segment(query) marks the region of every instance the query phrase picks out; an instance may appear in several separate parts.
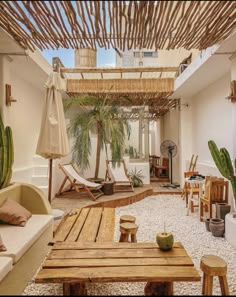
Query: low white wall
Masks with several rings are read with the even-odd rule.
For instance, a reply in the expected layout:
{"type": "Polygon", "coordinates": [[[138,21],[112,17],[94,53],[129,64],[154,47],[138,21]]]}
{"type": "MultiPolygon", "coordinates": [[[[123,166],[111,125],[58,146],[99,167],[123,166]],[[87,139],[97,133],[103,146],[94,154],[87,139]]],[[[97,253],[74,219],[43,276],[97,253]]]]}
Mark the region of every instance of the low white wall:
{"type": "Polygon", "coordinates": [[[137,173],[138,172],[140,171],[140,174],[144,176],[143,177],[142,179],[144,184],[150,184],[150,168],[149,163],[143,162],[138,163],[128,162],[130,163],[126,163],[127,168],[128,172],[135,172],[135,169],[137,173]]]}

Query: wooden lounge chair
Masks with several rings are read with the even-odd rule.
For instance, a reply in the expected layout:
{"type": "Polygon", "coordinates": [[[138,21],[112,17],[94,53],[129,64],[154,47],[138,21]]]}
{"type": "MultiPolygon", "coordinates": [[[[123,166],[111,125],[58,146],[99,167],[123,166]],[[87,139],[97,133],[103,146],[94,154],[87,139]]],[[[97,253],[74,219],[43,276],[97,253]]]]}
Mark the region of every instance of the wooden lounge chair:
{"type": "Polygon", "coordinates": [[[101,191],[102,184],[95,183],[88,180],[80,176],[75,166],[71,163],[67,164],[63,165],[59,164],[59,168],[62,170],[65,175],[65,177],[59,190],[57,194],[57,196],[61,195],[64,192],[74,190],[79,193],[83,191],[86,191],[93,200],[95,200],[103,194],[102,189],[101,191]],[[65,185],[68,180],[69,184],[69,185],[64,188],[65,185]]]}
{"type": "Polygon", "coordinates": [[[114,184],[114,192],[123,192],[130,191],[134,192],[133,184],[132,180],[129,175],[125,164],[124,160],[120,161],[120,167],[116,161],[115,165],[114,167],[111,160],[106,160],[106,165],[107,169],[106,171],[106,175],[105,179],[107,180],[107,179],[113,182],[114,184]]]}

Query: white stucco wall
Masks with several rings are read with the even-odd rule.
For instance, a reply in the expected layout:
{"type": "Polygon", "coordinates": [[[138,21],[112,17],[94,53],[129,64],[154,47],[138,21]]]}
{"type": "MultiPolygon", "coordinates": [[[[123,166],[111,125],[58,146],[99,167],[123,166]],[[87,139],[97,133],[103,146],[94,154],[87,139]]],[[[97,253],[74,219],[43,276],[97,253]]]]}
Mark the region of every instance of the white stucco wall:
{"type": "Polygon", "coordinates": [[[192,59],[193,59],[198,55],[199,51],[197,50],[193,50],[189,51],[183,48],[179,48],[181,49],[167,50],[158,50],[156,56],[150,57],[145,57],[143,56],[143,52],[155,52],[155,50],[146,49],[138,50],[140,49],[126,51],[122,53],[124,57],[120,57],[116,52],[116,67],[140,67],[140,62],[142,62],[142,66],[145,67],[154,67],[152,66],[161,67],[178,67],[180,63],[192,53],[192,59]],[[134,51],[135,53],[140,52],[139,57],[134,57],[134,51]]]}
{"type": "Polygon", "coordinates": [[[230,153],[232,153],[233,144],[231,134],[232,136],[232,103],[224,97],[228,96],[229,89],[230,73],[229,73],[213,83],[194,96],[191,107],[194,111],[192,114],[193,119],[192,130],[192,145],[194,150],[198,152],[199,158],[199,162],[204,163],[209,163],[214,164],[208,148],[208,142],[210,139],[214,140],[219,147],[226,146],[230,153]]]}
{"type": "MultiPolygon", "coordinates": [[[[19,181],[20,177],[17,173],[19,171],[23,171],[27,170],[30,174],[30,168],[32,168],[33,163],[33,158],[35,154],[36,148],[41,122],[41,114],[44,92],[43,94],[44,89],[36,89],[33,85],[17,76],[12,71],[11,76],[11,83],[14,97],[17,98],[17,103],[13,104],[6,113],[7,121],[12,128],[14,138],[15,154],[14,169],[15,175],[14,173],[13,180],[19,181]]],[[[29,176],[29,181],[31,181],[31,173],[29,176]]]]}
{"type": "Polygon", "coordinates": [[[166,140],[170,140],[174,142],[177,146],[177,153],[172,159],[172,182],[175,183],[179,183],[180,181],[179,157],[180,151],[179,153],[180,147],[180,129],[179,131],[180,119],[179,110],[172,110],[166,114],[163,118],[162,127],[163,125],[163,133],[161,143],[166,140]]]}
{"type": "MultiPolygon", "coordinates": [[[[22,76],[16,68],[15,61],[11,62],[2,56],[0,66],[3,74],[0,87],[2,96],[2,115],[5,126],[9,125],[12,129],[14,145],[14,155],[13,174],[12,181],[27,182],[31,182],[33,166],[33,158],[35,154],[36,146],[40,128],[41,120],[41,114],[44,92],[44,87],[36,86],[29,80],[25,79],[25,72],[22,76]],[[5,83],[12,85],[11,86],[12,97],[17,100],[17,102],[13,102],[10,107],[5,105],[5,83]]],[[[26,63],[24,71],[27,71],[27,63],[26,63]]],[[[29,76],[33,74],[30,72],[29,76]]]]}
{"type": "Polygon", "coordinates": [[[160,121],[158,120],[159,121],[154,121],[149,123],[149,132],[150,136],[149,143],[149,147],[150,155],[153,155],[160,156],[160,146],[161,140],[160,125],[160,121]]]}
{"type": "MultiPolygon", "coordinates": [[[[182,154],[181,173],[181,184],[183,184],[183,172],[187,170],[192,154],[198,155],[196,170],[197,170],[204,175],[212,175],[221,176],[211,156],[208,146],[208,141],[212,139],[215,141],[218,147],[226,147],[232,157],[233,153],[233,140],[232,136],[234,132],[234,127],[232,123],[232,111],[233,107],[231,102],[224,98],[229,95],[230,73],[228,73],[203,89],[191,98],[186,98],[182,99],[182,102],[188,102],[189,106],[181,111],[181,148],[182,154]]],[[[230,185],[229,190],[230,193],[229,197],[232,197],[232,190],[230,185]]]]}

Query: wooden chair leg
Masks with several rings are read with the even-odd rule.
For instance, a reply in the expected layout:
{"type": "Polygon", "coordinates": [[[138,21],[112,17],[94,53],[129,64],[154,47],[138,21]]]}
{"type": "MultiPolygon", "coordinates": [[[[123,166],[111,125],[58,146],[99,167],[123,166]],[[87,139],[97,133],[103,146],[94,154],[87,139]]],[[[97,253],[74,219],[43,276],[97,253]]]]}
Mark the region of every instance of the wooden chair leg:
{"type": "Polygon", "coordinates": [[[204,294],[202,294],[206,296],[210,296],[212,295],[213,287],[213,276],[206,275],[205,278],[204,294]]]}
{"type": "Polygon", "coordinates": [[[66,182],[68,178],[69,177],[65,177],[60,187],[58,192],[57,192],[56,196],[60,196],[58,195],[62,194],[63,189],[66,182]]]}
{"type": "Polygon", "coordinates": [[[131,234],[131,242],[135,242],[136,244],[137,240],[136,234],[131,234]]]}
{"type": "Polygon", "coordinates": [[[191,213],[194,213],[194,204],[192,200],[191,203],[191,213]]]}
{"type": "Polygon", "coordinates": [[[228,284],[226,276],[221,276],[217,277],[219,278],[220,288],[221,286],[221,292],[223,296],[229,296],[229,291],[228,284]]]}
{"type": "Polygon", "coordinates": [[[203,273],[203,277],[202,290],[202,295],[204,295],[206,288],[205,289],[206,283],[206,277],[205,273],[203,273]]]}
{"type": "Polygon", "coordinates": [[[209,213],[209,217],[212,218],[212,205],[210,204],[208,204],[209,213]]]}
{"type": "Polygon", "coordinates": [[[203,221],[203,207],[204,207],[202,202],[201,199],[199,203],[200,211],[199,210],[200,217],[200,221],[203,221]]]}
{"type": "Polygon", "coordinates": [[[188,192],[186,191],[185,200],[186,204],[186,208],[188,205],[188,192]]]}

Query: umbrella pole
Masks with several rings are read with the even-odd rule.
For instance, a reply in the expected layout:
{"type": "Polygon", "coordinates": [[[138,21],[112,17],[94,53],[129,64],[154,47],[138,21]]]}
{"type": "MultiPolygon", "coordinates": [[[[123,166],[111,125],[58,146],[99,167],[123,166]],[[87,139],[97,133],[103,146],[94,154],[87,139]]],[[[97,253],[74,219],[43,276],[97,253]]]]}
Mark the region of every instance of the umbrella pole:
{"type": "Polygon", "coordinates": [[[50,159],[49,162],[49,182],[48,195],[48,199],[51,205],[51,194],[52,180],[52,165],[53,159],[50,159]]]}

